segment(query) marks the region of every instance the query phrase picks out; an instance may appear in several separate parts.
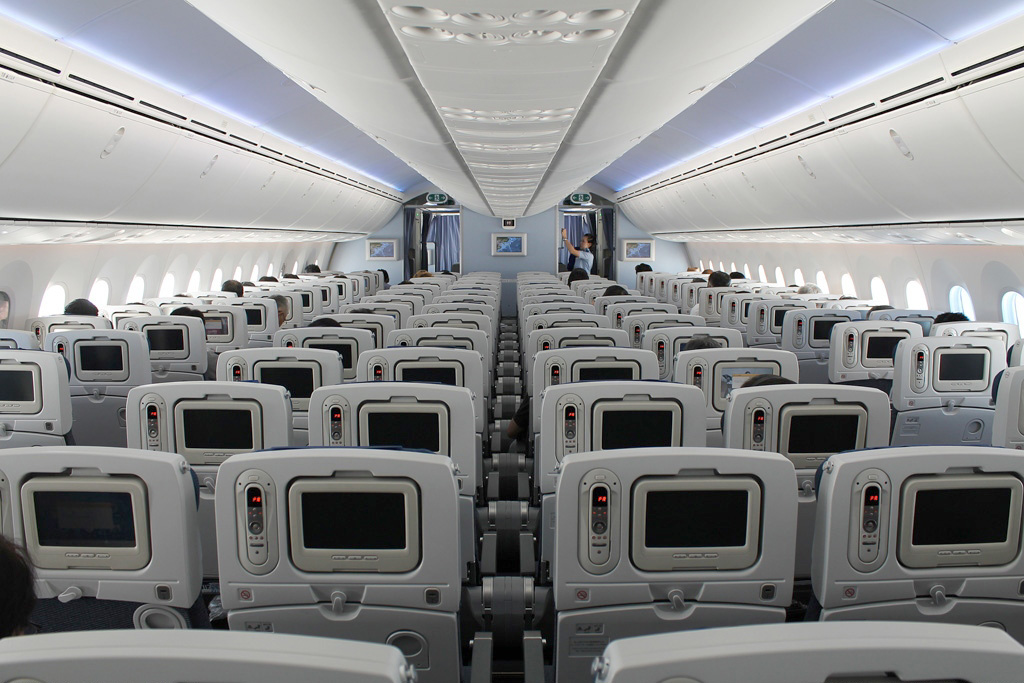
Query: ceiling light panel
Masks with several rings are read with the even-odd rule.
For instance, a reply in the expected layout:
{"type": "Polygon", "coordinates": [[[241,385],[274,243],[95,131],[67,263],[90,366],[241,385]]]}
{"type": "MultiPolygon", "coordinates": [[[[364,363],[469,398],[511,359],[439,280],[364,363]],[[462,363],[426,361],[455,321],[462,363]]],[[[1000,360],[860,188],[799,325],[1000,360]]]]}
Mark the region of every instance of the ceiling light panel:
{"type": "Polygon", "coordinates": [[[521,2],[438,1],[425,5],[398,4],[391,0],[377,0],[436,111],[466,163],[474,183],[486,199],[491,212],[522,214],[536,190],[627,24],[640,0],[578,2],[552,9],[523,10],[521,2]]]}

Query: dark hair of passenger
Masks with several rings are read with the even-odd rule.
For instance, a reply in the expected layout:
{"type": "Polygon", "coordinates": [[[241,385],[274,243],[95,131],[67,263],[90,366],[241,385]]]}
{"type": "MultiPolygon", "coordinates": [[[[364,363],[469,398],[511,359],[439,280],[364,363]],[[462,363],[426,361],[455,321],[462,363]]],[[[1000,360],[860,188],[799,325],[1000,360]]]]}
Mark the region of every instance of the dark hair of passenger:
{"type": "Polygon", "coordinates": [[[635,273],[648,272],[652,272],[653,268],[649,264],[645,263],[640,263],[635,266],[635,273]]]}
{"type": "Polygon", "coordinates": [[[729,273],[730,278],[735,279],[746,279],[746,275],[742,272],[738,271],[734,271],[729,273]]]}
{"type": "Polygon", "coordinates": [[[25,552],[0,534],[0,575],[4,580],[3,590],[0,590],[0,639],[12,636],[21,635],[30,624],[29,620],[35,605],[34,579],[32,567],[25,552]]]}
{"type": "Polygon", "coordinates": [[[942,312],[934,318],[933,324],[961,322],[970,322],[970,319],[965,314],[958,312],[942,312]]]}
{"type": "Polygon", "coordinates": [[[169,315],[176,316],[184,316],[195,317],[201,320],[205,321],[205,317],[202,312],[194,308],[186,306],[184,306],[173,309],[169,315]]]}
{"type": "Polygon", "coordinates": [[[360,307],[346,311],[346,313],[353,314],[362,314],[366,315],[367,314],[372,315],[376,313],[372,309],[364,307],[360,307]]]}
{"type": "Polygon", "coordinates": [[[786,385],[797,384],[793,380],[781,376],[768,374],[756,375],[745,382],[742,388],[778,385],[786,385]]]}
{"type": "Polygon", "coordinates": [[[708,287],[727,287],[730,285],[731,281],[729,274],[723,271],[713,271],[708,278],[708,287]]]}
{"type": "Polygon", "coordinates": [[[570,273],[567,280],[567,284],[570,284],[576,281],[583,280],[589,280],[589,275],[584,269],[580,268],[574,268],[570,273]]]}
{"type": "Polygon", "coordinates": [[[221,291],[226,292],[231,292],[235,293],[237,297],[244,297],[244,290],[242,284],[238,281],[233,279],[223,282],[221,291]]]}
{"type": "Polygon", "coordinates": [[[697,335],[688,340],[683,349],[685,351],[722,348],[722,344],[718,341],[706,335],[697,335]]]}
{"type": "Polygon", "coordinates": [[[331,318],[321,317],[323,318],[318,318],[312,321],[307,327],[342,327],[341,323],[331,318]]]}
{"type": "Polygon", "coordinates": [[[405,279],[396,286],[412,285],[415,284],[410,281],[411,280],[405,279]]]}
{"type": "Polygon", "coordinates": [[[872,313],[876,311],[887,310],[894,310],[894,307],[890,305],[876,305],[868,308],[868,314],[872,313]]]}
{"type": "Polygon", "coordinates": [[[603,293],[603,296],[626,296],[629,294],[626,288],[625,288],[618,284],[609,286],[603,293]]]}
{"type": "Polygon", "coordinates": [[[441,271],[441,274],[446,275],[454,275],[454,273],[453,273],[448,270],[445,270],[441,271]]]}
{"type": "Polygon", "coordinates": [[[278,278],[271,276],[267,275],[269,276],[261,276],[258,281],[261,282],[278,282],[278,278]]]}
{"type": "Polygon", "coordinates": [[[64,310],[64,315],[98,316],[99,312],[98,308],[88,299],[80,298],[72,301],[67,304],[64,310]]]}
{"type": "Polygon", "coordinates": [[[703,275],[709,275],[713,273],[714,272],[713,269],[707,268],[708,269],[704,269],[702,272],[703,275]]]}
{"type": "Polygon", "coordinates": [[[315,264],[307,264],[304,269],[304,273],[320,273],[322,272],[319,266],[315,264]]]}
{"type": "Polygon", "coordinates": [[[282,279],[294,279],[296,280],[301,279],[298,275],[289,273],[282,275],[282,279]]]}
{"type": "Polygon", "coordinates": [[[388,270],[381,268],[376,270],[382,274],[384,284],[389,284],[390,280],[388,270]]]}

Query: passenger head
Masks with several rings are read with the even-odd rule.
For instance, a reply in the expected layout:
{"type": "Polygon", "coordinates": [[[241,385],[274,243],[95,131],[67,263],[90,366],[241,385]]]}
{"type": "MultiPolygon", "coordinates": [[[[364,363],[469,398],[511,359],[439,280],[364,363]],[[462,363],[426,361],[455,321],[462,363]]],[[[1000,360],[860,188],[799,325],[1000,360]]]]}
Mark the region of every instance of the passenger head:
{"type": "Polygon", "coordinates": [[[201,320],[205,321],[205,317],[202,312],[194,308],[186,306],[184,306],[173,309],[169,315],[176,316],[182,316],[195,317],[201,320]]]}
{"type": "Polygon", "coordinates": [[[278,282],[278,278],[271,276],[261,276],[258,281],[261,282],[278,282]]]}
{"type": "Polygon", "coordinates": [[[304,269],[304,273],[320,273],[322,272],[319,266],[315,264],[307,264],[304,269]]]}
{"type": "Polygon", "coordinates": [[[402,281],[397,285],[399,287],[407,285],[413,285],[414,283],[410,282],[412,281],[407,279],[402,281]]]}
{"type": "Polygon", "coordinates": [[[67,304],[64,310],[64,315],[98,316],[100,311],[89,299],[80,298],[72,301],[67,304]]]}
{"type": "Polygon", "coordinates": [[[956,312],[944,312],[936,316],[932,324],[960,322],[970,322],[970,319],[962,313],[956,312]]]}
{"type": "Polygon", "coordinates": [[[890,305],[876,305],[869,308],[868,312],[869,316],[872,312],[884,310],[894,310],[894,307],[890,305]]]}
{"type": "Polygon", "coordinates": [[[731,281],[729,274],[723,271],[714,271],[709,275],[708,282],[708,287],[727,287],[730,285],[731,281]]]}
{"type": "Polygon", "coordinates": [[[290,311],[290,300],[285,296],[280,294],[276,294],[269,297],[277,303],[278,319],[279,327],[283,326],[289,315],[290,311]]]}
{"type": "Polygon", "coordinates": [[[707,335],[697,335],[688,340],[683,349],[685,351],[722,348],[722,344],[716,340],[707,335]]]}
{"type": "Polygon", "coordinates": [[[746,279],[746,275],[742,272],[738,271],[734,271],[729,273],[730,279],[746,279]]]}
{"type": "Polygon", "coordinates": [[[388,271],[385,269],[382,268],[377,270],[382,274],[384,284],[389,284],[390,280],[388,271]]]}
{"type": "Polygon", "coordinates": [[[576,281],[583,280],[589,280],[589,275],[584,269],[580,268],[574,268],[570,273],[567,280],[567,284],[571,284],[576,281]]]}
{"type": "Polygon", "coordinates": [[[652,272],[652,268],[649,264],[645,263],[640,263],[635,266],[635,273],[648,272],[652,272]]]}
{"type": "Polygon", "coordinates": [[[806,283],[798,288],[797,294],[822,294],[822,289],[817,284],[811,283],[806,283]]]}
{"type": "Polygon", "coordinates": [[[287,273],[282,275],[282,279],[297,280],[301,279],[298,275],[290,273],[287,273]]]}
{"type": "Polygon", "coordinates": [[[768,374],[756,375],[745,382],[742,388],[765,386],[780,385],[797,384],[793,380],[781,376],[768,374]]]}
{"type": "Polygon", "coordinates": [[[234,293],[238,297],[244,297],[244,290],[242,284],[236,280],[228,280],[223,283],[221,291],[234,293]]]}
{"type": "Polygon", "coordinates": [[[306,327],[342,327],[341,323],[331,318],[323,317],[314,320],[306,327]]]}
{"type": "Polygon", "coordinates": [[[609,286],[603,293],[603,296],[628,296],[628,292],[625,288],[618,284],[609,286]]]}
{"type": "Polygon", "coordinates": [[[346,313],[353,314],[371,315],[375,314],[374,310],[366,307],[361,307],[346,311],[346,313]]]}
{"type": "Polygon", "coordinates": [[[414,277],[418,278],[423,277],[432,277],[434,274],[426,270],[421,269],[415,273],[414,277]]]}
{"type": "Polygon", "coordinates": [[[710,275],[714,272],[713,269],[709,268],[706,269],[702,271],[703,276],[704,275],[710,275]]]}
{"type": "Polygon", "coordinates": [[[20,548],[0,534],[0,574],[3,578],[3,588],[0,592],[0,639],[12,636],[21,635],[29,625],[29,620],[36,601],[33,572],[26,555],[20,548]]]}

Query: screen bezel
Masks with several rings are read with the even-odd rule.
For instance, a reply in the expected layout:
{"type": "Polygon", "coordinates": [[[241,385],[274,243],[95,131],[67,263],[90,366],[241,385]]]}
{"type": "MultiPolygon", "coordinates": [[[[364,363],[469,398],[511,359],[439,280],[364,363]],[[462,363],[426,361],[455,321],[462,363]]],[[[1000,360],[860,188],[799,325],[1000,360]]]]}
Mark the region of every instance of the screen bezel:
{"type": "Polygon", "coordinates": [[[775,361],[756,361],[724,360],[713,363],[712,372],[712,382],[710,386],[712,407],[719,412],[724,412],[730,398],[720,396],[718,389],[721,385],[723,372],[730,367],[741,368],[764,368],[770,370],[770,375],[781,376],[781,365],[775,361]]]}
{"type": "Polygon", "coordinates": [[[779,325],[775,324],[776,311],[781,310],[785,311],[796,310],[805,310],[801,307],[788,305],[779,305],[775,306],[771,306],[768,310],[769,317],[768,322],[769,331],[773,334],[778,335],[782,333],[784,323],[785,313],[783,313],[783,319],[779,325]]]}
{"type": "Polygon", "coordinates": [[[900,514],[898,531],[897,558],[901,565],[916,569],[927,569],[953,565],[970,566],[991,566],[1008,564],[1018,556],[1020,549],[1020,541],[1022,506],[1024,499],[1024,484],[1013,474],[964,474],[966,475],[914,476],[905,480],[900,492],[900,514]],[[926,491],[975,488],[1009,488],[1011,492],[1006,541],[997,543],[950,544],[937,545],[916,545],[912,544],[917,492],[926,491]]]}
{"type": "MultiPolygon", "coordinates": [[[[396,403],[381,401],[366,401],[358,406],[358,447],[384,447],[383,445],[373,446],[369,443],[369,415],[373,413],[416,413],[433,414],[439,416],[438,449],[436,453],[450,457],[450,422],[451,418],[447,405],[443,402],[427,400],[414,403],[396,403]]],[[[399,451],[403,449],[395,444],[399,451]]]]}
{"type": "Polygon", "coordinates": [[[230,314],[225,312],[217,312],[213,311],[209,312],[204,311],[204,332],[207,342],[216,344],[223,343],[231,343],[234,339],[233,321],[234,317],[230,314]],[[206,327],[206,322],[214,318],[219,319],[223,319],[225,322],[224,326],[227,333],[223,334],[211,335],[206,327]]]}
{"type": "MultiPolygon", "coordinates": [[[[586,370],[615,369],[628,368],[632,374],[631,380],[637,380],[641,379],[641,369],[639,363],[634,360],[607,360],[603,361],[593,360],[578,360],[572,362],[570,375],[571,377],[571,382],[596,381],[610,381],[608,380],[584,380],[580,379],[581,371],[586,370]]],[[[630,381],[628,380],[612,380],[615,381],[630,381]]]]}
{"type": "Polygon", "coordinates": [[[26,415],[37,414],[43,410],[42,373],[40,366],[33,363],[13,363],[9,364],[0,364],[0,378],[2,373],[16,371],[23,372],[28,371],[32,374],[33,396],[33,401],[3,401],[0,405],[0,414],[9,414],[26,415]]]}
{"type": "Polygon", "coordinates": [[[859,403],[843,403],[834,405],[792,404],[781,407],[779,414],[777,451],[792,461],[796,469],[815,469],[826,459],[835,453],[831,452],[803,453],[791,455],[788,451],[793,416],[830,414],[834,416],[845,415],[857,415],[858,421],[856,443],[846,450],[859,450],[865,448],[866,442],[868,419],[867,409],[859,403]]]}
{"type": "Polygon", "coordinates": [[[986,391],[990,385],[990,380],[992,356],[990,349],[983,347],[970,347],[966,348],[938,348],[934,350],[932,364],[932,389],[937,392],[956,392],[960,393],[986,391]],[[973,355],[976,354],[984,354],[983,378],[978,380],[941,380],[939,372],[943,357],[953,355],[973,355]]]}
{"type": "Polygon", "coordinates": [[[636,568],[642,571],[659,572],[704,570],[708,571],[739,570],[751,567],[757,562],[760,554],[762,505],[762,493],[760,484],[753,477],[739,476],[722,477],[675,477],[671,478],[655,477],[637,479],[631,493],[631,561],[636,568]],[[742,546],[680,547],[670,548],[648,548],[645,544],[647,520],[647,497],[649,493],[663,491],[743,491],[747,493],[747,524],[746,543],[742,546]]]}
{"type": "Polygon", "coordinates": [[[268,323],[268,308],[265,304],[249,303],[239,307],[245,311],[246,319],[246,328],[248,332],[261,332],[266,331],[268,323]],[[260,323],[256,324],[249,324],[248,319],[249,311],[258,311],[260,318],[260,323]]]}
{"type": "Polygon", "coordinates": [[[154,351],[150,346],[149,351],[149,356],[151,360],[187,360],[190,356],[191,347],[188,326],[183,324],[173,323],[156,323],[148,325],[141,324],[139,330],[146,335],[147,345],[149,344],[149,330],[180,330],[182,334],[183,344],[183,348],[179,350],[172,350],[154,351]]]}
{"type": "Polygon", "coordinates": [[[596,451],[604,450],[603,442],[602,429],[605,414],[611,412],[654,411],[669,411],[672,415],[672,423],[671,427],[672,441],[667,447],[678,447],[682,445],[683,408],[679,403],[671,399],[658,399],[646,400],[628,399],[624,400],[614,399],[597,400],[592,406],[591,411],[590,431],[591,435],[591,450],[596,451]]]}
{"type": "Polygon", "coordinates": [[[400,360],[395,363],[394,374],[395,381],[403,382],[407,381],[412,382],[430,384],[434,384],[442,386],[450,386],[465,387],[465,376],[463,364],[458,361],[447,361],[443,360],[437,361],[400,360]],[[440,382],[433,382],[421,379],[413,380],[404,380],[404,370],[410,367],[414,369],[434,369],[455,370],[455,384],[448,384],[440,382]]]}
{"type": "MultiPolygon", "coordinates": [[[[313,383],[313,392],[322,386],[322,367],[317,361],[304,361],[258,360],[253,365],[253,377],[256,382],[263,383],[262,372],[264,368],[283,369],[308,369],[312,371],[313,383]]],[[[293,411],[300,412],[308,412],[310,398],[292,397],[289,391],[289,395],[293,411]]],[[[266,383],[281,387],[288,389],[282,385],[277,385],[271,382],[266,383]]]]}
{"type": "Polygon", "coordinates": [[[868,355],[868,350],[871,338],[882,338],[901,337],[900,341],[911,338],[910,332],[903,330],[867,330],[862,333],[860,337],[860,344],[861,366],[868,368],[894,368],[895,354],[891,359],[877,358],[870,358],[868,355]]]}
{"type": "Polygon", "coordinates": [[[338,355],[339,362],[344,378],[349,379],[356,377],[356,369],[359,352],[359,346],[357,341],[353,339],[334,337],[307,337],[303,340],[302,347],[317,350],[328,350],[335,351],[338,355]],[[317,345],[330,344],[334,346],[346,345],[350,350],[349,355],[350,365],[344,363],[343,355],[332,349],[327,348],[317,345]]]}
{"type": "MultiPolygon", "coordinates": [[[[312,573],[351,572],[384,573],[406,573],[418,567],[421,561],[421,522],[419,489],[413,480],[401,478],[299,478],[291,482],[288,491],[289,546],[292,563],[299,570],[312,573]],[[399,493],[405,497],[406,548],[401,549],[340,549],[306,548],[303,542],[302,525],[302,493],[329,493],[330,492],[374,493],[399,493]]],[[[246,514],[243,509],[238,514],[246,514]]]]}
{"type": "Polygon", "coordinates": [[[104,569],[126,571],[143,569],[150,563],[151,555],[147,489],[143,481],[135,477],[125,476],[111,477],[37,476],[26,481],[21,488],[25,546],[35,566],[40,569],[104,569]],[[34,498],[35,492],[87,492],[126,493],[131,496],[135,537],[135,547],[121,548],[101,546],[40,546],[34,498]],[[91,553],[94,557],[81,557],[91,553]],[[67,557],[73,553],[78,557],[67,557]]]}
{"type": "Polygon", "coordinates": [[[809,318],[810,330],[807,336],[808,346],[814,348],[830,348],[831,338],[831,334],[834,334],[835,327],[840,324],[847,323],[851,321],[848,316],[838,316],[826,315],[824,316],[812,316],[809,318]],[[824,339],[816,339],[814,333],[819,323],[833,323],[830,331],[830,335],[824,339]]]}
{"type": "Polygon", "coordinates": [[[122,339],[110,339],[106,340],[83,340],[75,341],[73,345],[74,359],[75,364],[74,371],[77,379],[84,382],[120,382],[128,380],[131,372],[128,342],[122,339]],[[81,352],[85,347],[117,347],[121,350],[122,369],[115,371],[105,371],[83,370],[82,365],[81,352]]]}
{"type": "Polygon", "coordinates": [[[258,402],[245,399],[233,400],[182,399],[174,404],[173,413],[175,452],[183,456],[191,464],[219,464],[232,455],[238,453],[257,451],[263,449],[262,416],[262,409],[258,402]],[[190,410],[214,410],[233,411],[244,410],[250,412],[253,429],[252,448],[212,450],[191,448],[186,447],[183,416],[185,411],[190,410]]]}

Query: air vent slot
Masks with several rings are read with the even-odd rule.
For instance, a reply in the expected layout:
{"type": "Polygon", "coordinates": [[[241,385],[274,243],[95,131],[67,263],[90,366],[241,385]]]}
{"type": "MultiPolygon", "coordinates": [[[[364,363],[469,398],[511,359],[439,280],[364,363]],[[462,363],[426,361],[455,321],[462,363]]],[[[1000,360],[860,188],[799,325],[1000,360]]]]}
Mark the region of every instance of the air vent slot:
{"type": "Polygon", "coordinates": [[[884,103],[931,86],[935,85],[944,81],[944,78],[940,77],[927,82],[926,82],[905,90],[886,97],[879,100],[879,102],[884,103]]]}
{"type": "Polygon", "coordinates": [[[74,74],[70,74],[68,79],[75,81],[94,87],[108,93],[109,93],[131,101],[135,100],[132,96],[81,77],[74,74]]]}
{"type": "Polygon", "coordinates": [[[720,163],[726,161],[731,158],[732,158],[732,155],[729,155],[713,162],[714,164],[720,163]]]}
{"type": "Polygon", "coordinates": [[[279,151],[265,146],[261,146],[261,150],[262,149],[277,155],[282,155],[283,153],[279,151]]]}
{"type": "Polygon", "coordinates": [[[831,122],[838,120],[847,116],[861,112],[871,108],[875,106],[875,103],[872,102],[848,111],[837,115],[829,119],[830,123],[831,122]]]}
{"type": "Polygon", "coordinates": [[[300,164],[304,163],[302,160],[286,154],[285,153],[284,157],[300,164]]]}
{"type": "Polygon", "coordinates": [[[246,143],[255,146],[258,144],[253,141],[239,136],[234,134],[230,134],[230,137],[246,143]]]}
{"type": "Polygon", "coordinates": [[[0,53],[4,54],[24,62],[51,72],[57,74],[61,73],[59,69],[45,64],[11,51],[1,48],[0,49],[0,53]]]}
{"type": "Polygon", "coordinates": [[[816,128],[825,124],[825,121],[821,121],[811,125],[795,131],[791,132],[790,135],[797,135],[805,132],[812,129],[816,128]]]}
{"type": "Polygon", "coordinates": [[[788,136],[784,135],[768,141],[759,145],[760,148],[762,148],[773,144],[783,140],[788,136]]]}
{"type": "Polygon", "coordinates": [[[736,153],[734,156],[738,156],[756,150],[757,148],[758,147],[754,146],[741,151],[736,153]]]}
{"type": "Polygon", "coordinates": [[[140,100],[139,102],[140,104],[150,108],[161,112],[167,115],[171,116],[180,120],[187,120],[187,117],[172,111],[148,102],[140,100]]]}
{"type": "Polygon", "coordinates": [[[712,164],[713,163],[710,163],[697,167],[697,170],[699,170],[710,167],[712,164]]]}
{"type": "Polygon", "coordinates": [[[222,135],[227,135],[227,132],[196,120],[192,119],[190,122],[199,126],[218,133],[222,135]]]}
{"type": "Polygon", "coordinates": [[[973,70],[1017,54],[1024,52],[1024,46],[1022,46],[1017,48],[1000,54],[968,66],[953,72],[951,75],[955,77],[973,70]]]}

